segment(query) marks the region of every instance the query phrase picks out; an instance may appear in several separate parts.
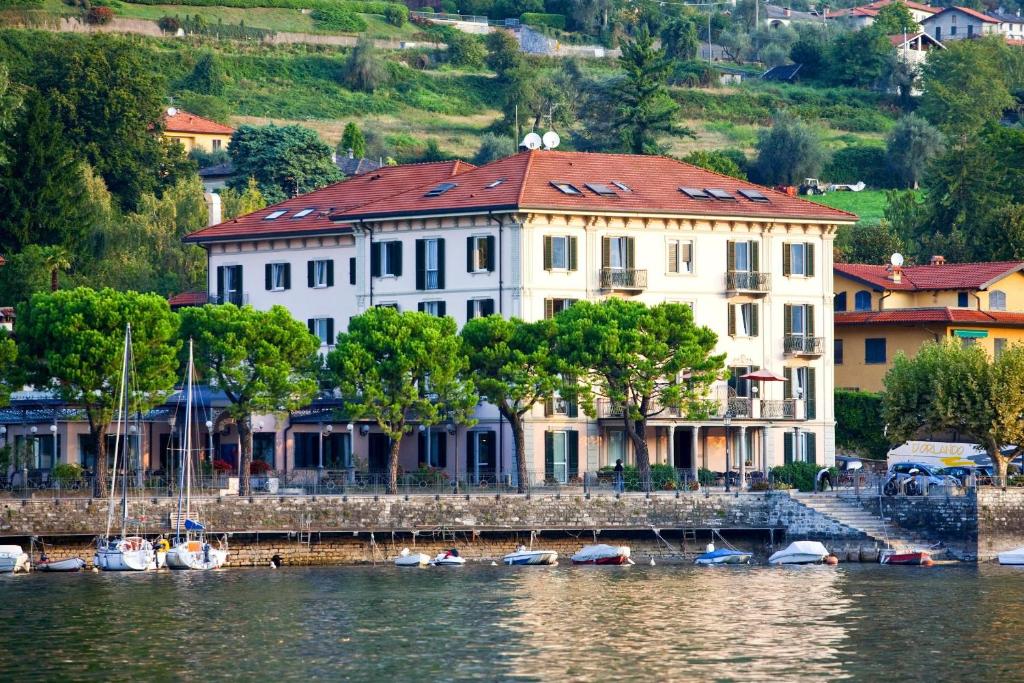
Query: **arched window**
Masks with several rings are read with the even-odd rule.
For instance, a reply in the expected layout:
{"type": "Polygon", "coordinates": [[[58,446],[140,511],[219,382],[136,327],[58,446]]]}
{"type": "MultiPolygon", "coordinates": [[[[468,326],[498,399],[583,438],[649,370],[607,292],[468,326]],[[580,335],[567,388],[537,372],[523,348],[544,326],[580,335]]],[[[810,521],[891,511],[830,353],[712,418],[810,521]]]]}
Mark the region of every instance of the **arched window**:
{"type": "Polygon", "coordinates": [[[1004,291],[994,290],[989,293],[989,309],[995,311],[1006,311],[1006,295],[1004,291]]]}
{"type": "Polygon", "coordinates": [[[855,299],[855,311],[870,311],[872,305],[870,292],[864,290],[856,292],[855,299]]]}
{"type": "Polygon", "coordinates": [[[847,309],[847,292],[840,292],[835,295],[834,302],[834,312],[845,312],[847,309]]]}

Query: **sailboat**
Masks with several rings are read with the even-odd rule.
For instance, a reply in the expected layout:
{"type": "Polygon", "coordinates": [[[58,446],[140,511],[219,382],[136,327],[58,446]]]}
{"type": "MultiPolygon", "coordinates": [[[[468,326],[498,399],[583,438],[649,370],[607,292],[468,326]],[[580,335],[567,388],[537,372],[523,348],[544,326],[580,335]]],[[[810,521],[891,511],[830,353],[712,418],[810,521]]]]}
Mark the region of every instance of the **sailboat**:
{"type": "Polygon", "coordinates": [[[118,418],[115,439],[110,497],[105,535],[99,539],[94,559],[94,566],[105,571],[143,571],[157,568],[156,556],[151,542],[142,536],[128,536],[128,484],[129,470],[127,453],[121,454],[121,447],[125,440],[124,430],[129,418],[130,402],[128,387],[131,351],[132,351],[130,323],[126,327],[119,397],[118,418]],[[117,480],[119,466],[123,468],[120,491],[121,501],[121,532],[119,537],[111,537],[111,529],[114,521],[115,497],[118,491],[117,480]]]}
{"type": "Polygon", "coordinates": [[[186,383],[185,436],[180,472],[178,510],[174,542],[166,557],[167,566],[173,569],[196,570],[205,570],[218,569],[225,564],[228,554],[227,550],[212,547],[206,538],[204,525],[191,519],[191,489],[193,458],[192,453],[193,364],[193,344],[190,339],[186,383]]]}

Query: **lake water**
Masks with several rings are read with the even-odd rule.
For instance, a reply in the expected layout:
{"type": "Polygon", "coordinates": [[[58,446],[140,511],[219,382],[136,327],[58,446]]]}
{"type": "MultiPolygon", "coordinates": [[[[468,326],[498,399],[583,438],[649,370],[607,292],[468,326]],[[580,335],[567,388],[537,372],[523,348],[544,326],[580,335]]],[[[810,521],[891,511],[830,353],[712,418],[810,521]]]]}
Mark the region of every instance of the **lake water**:
{"type": "Polygon", "coordinates": [[[872,565],[695,568],[690,566],[510,568],[472,565],[457,569],[397,569],[392,567],[241,569],[209,573],[100,574],[0,576],[0,680],[346,680],[376,681],[433,680],[750,680],[811,678],[989,680],[1019,678],[1024,666],[1024,572],[995,566],[887,567],[872,565]]]}

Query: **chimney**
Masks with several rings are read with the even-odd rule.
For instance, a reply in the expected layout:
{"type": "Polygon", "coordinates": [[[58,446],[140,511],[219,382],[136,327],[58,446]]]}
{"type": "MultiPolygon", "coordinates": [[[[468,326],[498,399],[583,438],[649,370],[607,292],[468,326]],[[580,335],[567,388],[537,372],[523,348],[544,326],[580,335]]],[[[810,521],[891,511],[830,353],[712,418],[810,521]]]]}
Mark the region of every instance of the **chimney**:
{"type": "Polygon", "coordinates": [[[902,279],[902,268],[899,266],[891,266],[891,279],[893,283],[901,283],[902,279]]]}
{"type": "Polygon", "coordinates": [[[222,222],[221,198],[218,193],[211,192],[204,195],[208,210],[208,226],[212,226],[222,222]]]}
{"type": "Polygon", "coordinates": [[[785,8],[784,9],[784,16],[786,17],[790,17],[791,15],[791,8],[787,7],[785,8]]]}
{"type": "Polygon", "coordinates": [[[946,261],[943,255],[932,255],[929,264],[932,266],[939,266],[944,265],[946,261]]]}

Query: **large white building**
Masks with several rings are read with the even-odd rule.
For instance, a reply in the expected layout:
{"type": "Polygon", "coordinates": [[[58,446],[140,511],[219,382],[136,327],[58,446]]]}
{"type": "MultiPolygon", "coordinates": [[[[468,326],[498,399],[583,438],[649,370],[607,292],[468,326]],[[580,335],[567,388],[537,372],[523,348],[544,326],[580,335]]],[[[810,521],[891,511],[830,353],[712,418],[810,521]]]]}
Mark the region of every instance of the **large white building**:
{"type": "MultiPolygon", "coordinates": [[[[793,458],[832,463],[834,452],[832,341],[832,243],[838,225],[854,223],[856,216],[661,157],[538,151],[524,152],[478,168],[458,161],[384,168],[195,233],[187,239],[204,247],[209,255],[209,292],[213,299],[265,308],[280,303],[306,322],[327,348],[352,316],[374,305],[452,316],[461,326],[468,318],[493,313],[533,320],[553,315],[576,301],[620,296],[650,304],[666,301],[689,303],[698,323],[712,327],[733,377],[713,387],[720,409],[714,418],[694,422],[667,412],[649,421],[652,461],[695,471],[698,466],[724,471],[727,434],[735,470],[742,458],[751,470],[761,470],[793,458]],[[737,378],[751,369],[766,369],[790,381],[757,383],[737,378]],[[722,420],[727,411],[733,416],[728,430],[722,420]]],[[[621,421],[607,405],[592,419],[562,400],[535,409],[527,428],[529,470],[564,482],[632,455],[621,421]]],[[[404,440],[401,465],[408,471],[425,462],[456,474],[487,479],[515,473],[512,435],[494,410],[484,405],[474,428],[436,428],[404,440]]],[[[348,429],[342,421],[334,427],[335,448],[369,471],[383,471],[388,443],[370,424],[348,429]]],[[[320,433],[327,417],[305,416],[301,423],[274,426],[278,470],[312,466],[298,442],[320,433]]]]}

